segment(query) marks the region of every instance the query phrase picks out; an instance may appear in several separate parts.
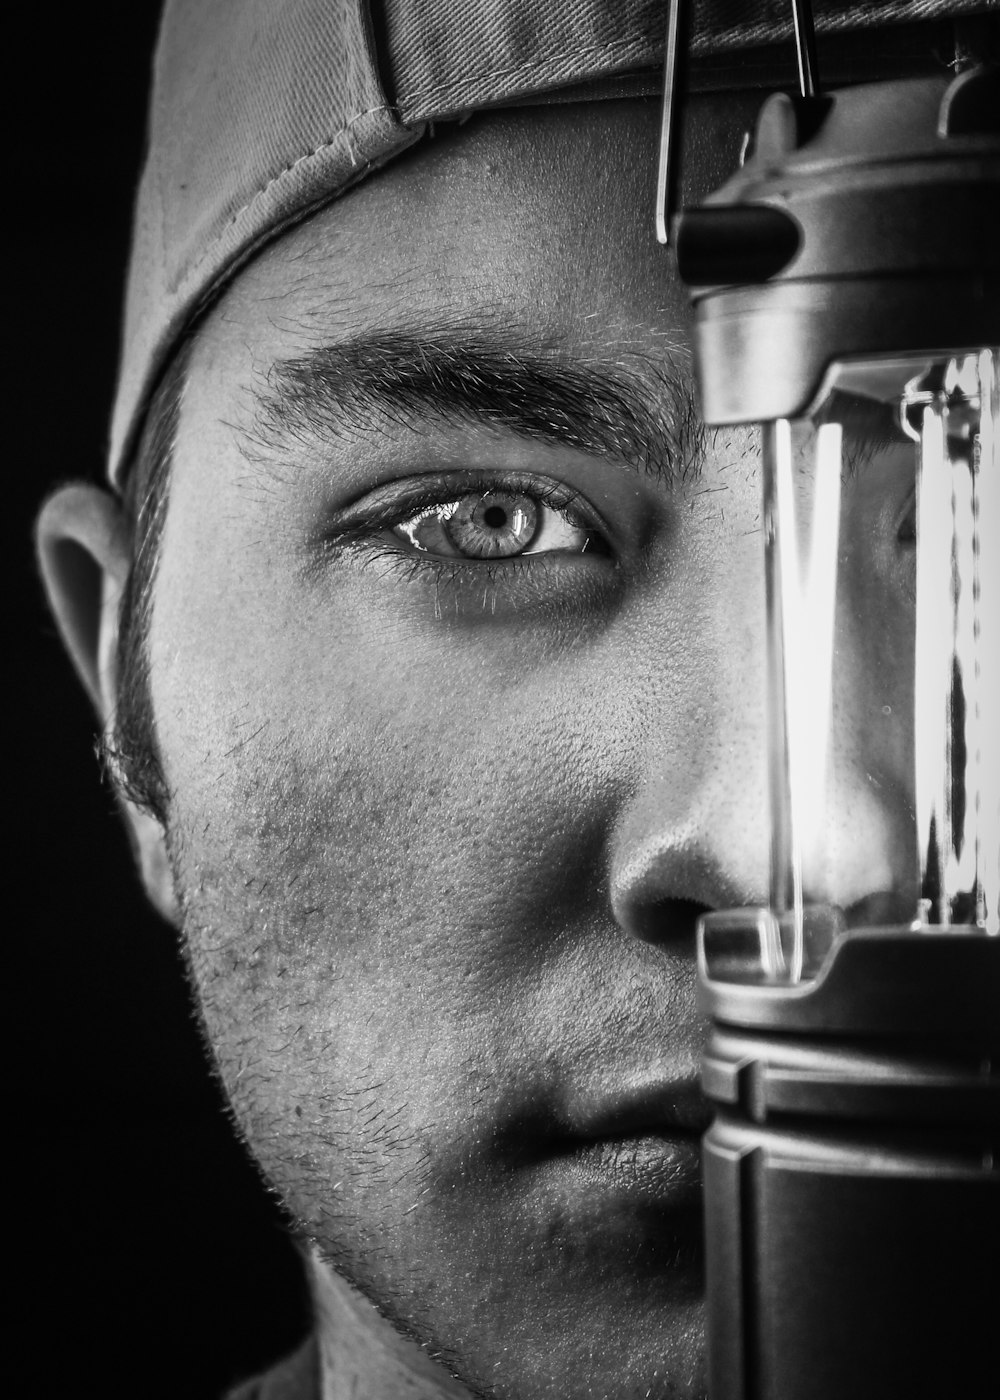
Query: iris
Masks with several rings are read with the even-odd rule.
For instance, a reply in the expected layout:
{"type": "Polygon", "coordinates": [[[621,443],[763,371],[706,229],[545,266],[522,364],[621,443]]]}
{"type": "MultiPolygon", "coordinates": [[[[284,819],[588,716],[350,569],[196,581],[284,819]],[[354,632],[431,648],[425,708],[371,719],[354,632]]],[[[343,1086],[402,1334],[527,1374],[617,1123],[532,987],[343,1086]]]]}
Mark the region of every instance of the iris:
{"type": "Polygon", "coordinates": [[[418,551],[444,557],[486,561],[552,550],[582,552],[587,548],[592,533],[568,512],[549,505],[528,493],[485,489],[430,506],[394,527],[394,533],[418,551]]]}

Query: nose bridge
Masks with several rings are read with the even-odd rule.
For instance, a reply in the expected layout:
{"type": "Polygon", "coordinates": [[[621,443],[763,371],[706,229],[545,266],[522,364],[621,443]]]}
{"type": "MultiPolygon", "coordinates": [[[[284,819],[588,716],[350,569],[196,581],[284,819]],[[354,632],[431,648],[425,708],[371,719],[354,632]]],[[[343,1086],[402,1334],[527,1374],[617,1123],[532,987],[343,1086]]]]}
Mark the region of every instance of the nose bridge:
{"type": "Polygon", "coordinates": [[[763,572],[759,564],[759,542],[743,542],[742,547],[693,550],[676,574],[683,579],[683,598],[669,585],[649,600],[637,627],[635,650],[646,659],[635,688],[633,789],[620,814],[612,839],[610,888],[617,921],[641,933],[665,903],[684,901],[715,908],[767,899],[768,856],[763,572]]]}

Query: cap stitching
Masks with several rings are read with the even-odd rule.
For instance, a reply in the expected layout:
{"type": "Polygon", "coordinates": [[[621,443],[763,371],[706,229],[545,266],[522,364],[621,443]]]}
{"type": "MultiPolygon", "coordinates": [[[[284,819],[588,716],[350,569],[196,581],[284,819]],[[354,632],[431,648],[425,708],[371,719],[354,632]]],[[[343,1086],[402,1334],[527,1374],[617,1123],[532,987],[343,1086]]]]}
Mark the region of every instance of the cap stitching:
{"type": "MultiPolygon", "coordinates": [[[[225,238],[241,215],[289,172],[333,147],[342,135],[369,115],[381,112],[395,113],[391,105],[383,103],[359,113],[323,143],[299,157],[273,176],[242,205],[205,247],[200,257],[165,295],[172,310],[145,353],[145,368],[135,377],[122,372],[112,418],[107,471],[112,482],[119,482],[127,475],[137,428],[146,412],[151,386],[156,380],[162,362],[171,352],[170,347],[190,326],[193,320],[210,300],[220,281],[236,270],[247,255],[246,250],[233,262],[224,263],[216,269],[211,282],[198,300],[191,302],[189,288],[198,282],[206,262],[210,262],[217,244],[225,238]]],[[[338,185],[336,195],[342,193],[376,167],[384,157],[360,156],[357,162],[352,158],[353,172],[350,178],[338,185]]],[[[396,137],[402,132],[416,141],[425,128],[425,123],[397,124],[396,137]]],[[[289,221],[297,221],[312,210],[304,208],[293,211],[289,221]]],[[[325,195],[318,200],[316,207],[326,199],[325,195]]]]}
{"type": "Polygon", "coordinates": [[[453,79],[424,88],[420,88],[398,95],[397,102],[399,106],[438,93],[445,92],[487,79],[531,72],[548,67],[555,62],[584,55],[606,53],[627,47],[633,48],[650,43],[650,35],[640,34],[602,43],[551,52],[540,59],[485,71],[477,70],[460,79],[453,79]]]}
{"type": "Polygon", "coordinates": [[[368,116],[376,113],[393,111],[388,104],[382,103],[357,114],[329,138],[313,149],[302,154],[271,177],[261,186],[232,214],[223,227],[208,243],[202,256],[192,268],[188,276],[203,265],[219,242],[224,239],[234,224],[277,183],[302,164],[335,146],[341,137],[348,136],[348,153],[352,166],[356,168],[359,163],[354,142],[351,138],[351,128],[368,116]]]}

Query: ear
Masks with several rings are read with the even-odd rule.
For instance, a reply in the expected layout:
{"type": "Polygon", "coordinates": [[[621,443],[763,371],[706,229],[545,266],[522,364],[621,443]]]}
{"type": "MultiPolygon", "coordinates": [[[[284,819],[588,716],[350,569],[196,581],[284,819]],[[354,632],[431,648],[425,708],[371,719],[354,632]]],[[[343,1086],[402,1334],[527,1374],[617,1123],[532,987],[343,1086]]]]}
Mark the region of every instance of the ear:
{"type": "MultiPolygon", "coordinates": [[[[36,530],[39,564],[48,600],[64,644],[95,709],[102,731],[112,722],[118,695],[117,648],[120,604],[131,566],[130,533],[119,502],[109,492],[92,485],[77,482],[59,489],[43,504],[36,530]]],[[[177,907],[162,826],[152,817],[118,795],[147,894],[158,911],[173,924],[177,922],[177,907]]]]}

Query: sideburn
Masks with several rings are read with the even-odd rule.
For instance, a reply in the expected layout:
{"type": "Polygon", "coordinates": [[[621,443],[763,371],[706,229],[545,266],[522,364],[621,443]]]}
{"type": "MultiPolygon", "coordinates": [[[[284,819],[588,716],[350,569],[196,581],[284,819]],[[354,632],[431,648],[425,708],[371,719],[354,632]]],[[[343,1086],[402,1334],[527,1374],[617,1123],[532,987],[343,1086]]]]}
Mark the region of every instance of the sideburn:
{"type": "Polygon", "coordinates": [[[124,799],[166,826],[170,797],[165,778],[152,703],[149,657],[149,643],[154,591],[169,497],[169,489],[182,402],[193,342],[189,337],[179,348],[153,395],[135,456],[123,489],[123,505],[132,540],[132,562],[121,601],[117,646],[118,694],[114,721],[98,744],[99,754],[116,791],[124,799]]]}

